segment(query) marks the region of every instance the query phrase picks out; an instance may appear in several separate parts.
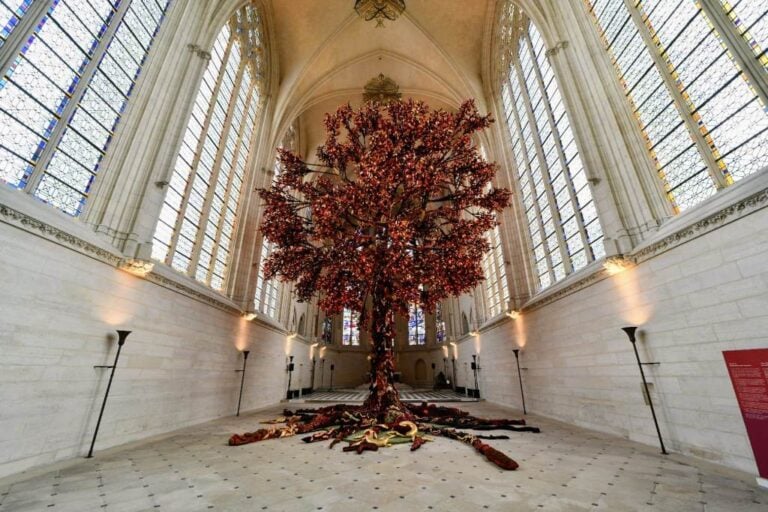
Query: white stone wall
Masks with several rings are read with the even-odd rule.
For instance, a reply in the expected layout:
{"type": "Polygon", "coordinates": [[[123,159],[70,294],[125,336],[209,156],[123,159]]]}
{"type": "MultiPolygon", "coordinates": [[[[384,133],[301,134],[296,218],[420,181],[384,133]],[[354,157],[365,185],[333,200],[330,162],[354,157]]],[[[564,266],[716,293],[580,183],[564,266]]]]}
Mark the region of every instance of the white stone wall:
{"type": "Polygon", "coordinates": [[[235,346],[250,348],[242,409],[246,411],[276,403],[285,395],[284,334],[134,276],[82,254],[0,222],[0,432],[0,476],[50,462],[86,455],[110,372],[92,366],[112,364],[116,349],[114,330],[119,328],[133,331],[124,345],[98,438],[97,450],[235,413],[241,374],[233,372],[242,366],[242,357],[235,346]]]}
{"type": "Polygon", "coordinates": [[[639,373],[630,343],[620,328],[626,325],[639,325],[638,349],[643,362],[660,362],[660,366],[646,366],[647,375],[654,388],[652,393],[667,448],[753,473],[756,466],[722,355],[722,350],[755,348],[768,346],[768,209],[763,209],[652,258],[627,271],[598,282],[547,305],[523,313],[522,317],[483,331],[478,338],[465,337],[459,345],[459,386],[464,382],[462,367],[478,349],[481,355],[481,390],[488,400],[517,407],[521,405],[513,347],[522,344],[521,363],[528,411],[653,445],[658,443],[648,406],[644,404],[639,373]]]}

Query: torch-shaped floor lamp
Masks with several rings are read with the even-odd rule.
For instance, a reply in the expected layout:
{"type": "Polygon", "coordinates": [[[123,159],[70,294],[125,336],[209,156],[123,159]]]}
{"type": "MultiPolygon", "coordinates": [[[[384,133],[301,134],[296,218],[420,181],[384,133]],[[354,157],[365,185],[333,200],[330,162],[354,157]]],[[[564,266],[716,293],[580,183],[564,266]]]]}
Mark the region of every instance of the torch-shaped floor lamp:
{"type": "Polygon", "coordinates": [[[661,454],[667,454],[660,430],[651,396],[649,392],[648,385],[644,374],[643,365],[653,365],[659,363],[642,363],[639,357],[638,351],[636,347],[636,335],[637,326],[629,326],[621,328],[627,335],[633,347],[647,399],[650,406],[651,411],[661,448],[661,454]]]}
{"type": "Polygon", "coordinates": [[[516,358],[516,362],[519,380],[519,384],[521,395],[523,414],[527,414],[525,402],[523,385],[519,360],[519,356],[520,348],[512,350],[516,358]]]}
{"type": "Polygon", "coordinates": [[[294,370],[294,364],[293,362],[294,356],[289,356],[289,362],[286,369],[288,372],[288,382],[287,397],[290,401],[291,397],[292,399],[291,388],[292,373],[294,370]]]}
{"type": "Polygon", "coordinates": [[[235,370],[235,372],[241,372],[241,383],[237,408],[236,416],[240,416],[241,403],[243,391],[245,374],[247,361],[248,356],[250,351],[244,349],[243,354],[243,367],[239,370],[235,370]]]}
{"type": "Polygon", "coordinates": [[[87,458],[92,458],[94,447],[109,394],[118,362],[121,350],[128,336],[133,331],[117,330],[118,336],[118,348],[113,365],[102,365],[94,366],[94,368],[111,368],[111,371],[103,402],[100,411],[87,458]]]}

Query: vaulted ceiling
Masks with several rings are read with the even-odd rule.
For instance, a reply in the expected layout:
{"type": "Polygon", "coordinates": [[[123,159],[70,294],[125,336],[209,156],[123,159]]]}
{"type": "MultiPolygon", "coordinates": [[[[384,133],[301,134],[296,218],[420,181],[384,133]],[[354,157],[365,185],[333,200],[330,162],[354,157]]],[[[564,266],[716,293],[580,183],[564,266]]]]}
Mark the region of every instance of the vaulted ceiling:
{"type": "Polygon", "coordinates": [[[271,0],[273,41],[276,47],[279,87],[275,101],[275,129],[279,133],[295,119],[300,118],[305,149],[313,148],[322,141],[322,116],[344,103],[359,104],[362,100],[363,87],[372,78],[382,73],[396,81],[403,96],[423,100],[438,108],[455,108],[463,99],[475,97],[480,108],[485,108],[482,80],[482,59],[488,21],[494,4],[493,0],[406,0],[406,12],[396,20],[386,22],[384,28],[376,28],[376,22],[362,20],[354,11],[354,0],[271,0]]]}

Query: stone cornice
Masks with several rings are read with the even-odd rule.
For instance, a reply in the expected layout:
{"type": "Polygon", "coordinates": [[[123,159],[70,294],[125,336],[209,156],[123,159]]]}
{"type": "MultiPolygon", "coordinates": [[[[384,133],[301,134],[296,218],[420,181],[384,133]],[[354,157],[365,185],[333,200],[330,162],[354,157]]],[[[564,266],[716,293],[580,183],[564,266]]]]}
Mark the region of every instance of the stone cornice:
{"type": "MultiPolygon", "coordinates": [[[[39,217],[6,204],[0,203],[0,221],[6,224],[47,240],[118,269],[128,271],[135,266],[132,261],[99,239],[99,235],[89,231],[87,227],[42,204],[33,204],[25,194],[11,191],[8,197],[14,203],[17,199],[26,203],[23,209],[39,210],[39,217]],[[13,198],[14,194],[21,194],[23,197],[13,198]]],[[[147,275],[137,277],[184,295],[226,312],[238,315],[242,314],[242,310],[227,298],[185,276],[181,275],[158,263],[147,275]]],[[[275,326],[269,326],[274,330],[278,330],[275,326]]]]}

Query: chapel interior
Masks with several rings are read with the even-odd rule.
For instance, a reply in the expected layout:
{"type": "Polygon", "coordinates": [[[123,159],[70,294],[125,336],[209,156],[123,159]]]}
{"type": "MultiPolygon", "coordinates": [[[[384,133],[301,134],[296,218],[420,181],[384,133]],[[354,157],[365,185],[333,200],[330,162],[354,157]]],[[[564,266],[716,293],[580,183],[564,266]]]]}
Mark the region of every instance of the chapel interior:
{"type": "Polygon", "coordinates": [[[747,0],[0,0],[0,511],[289,510],[449,510],[766,511],[768,501],[768,2],[747,0]],[[437,438],[413,452],[403,445],[357,454],[291,437],[235,447],[226,445],[230,434],[258,429],[287,410],[362,402],[368,391],[372,338],[355,310],[326,315],[316,300],[298,301],[294,283],[267,276],[264,263],[275,248],[260,232],[265,207],[258,190],[270,187],[281,171],[276,149],[289,149],[311,164],[326,136],[324,116],[340,107],[411,99],[451,112],[469,98],[495,121],[473,140],[484,159],[497,163],[494,185],[511,190],[511,204],[500,213],[481,264],[484,278],[471,292],[443,299],[432,312],[414,304],[396,319],[395,374],[402,399],[461,408],[477,416],[523,418],[542,432],[482,432],[508,436],[489,442],[521,464],[517,471],[501,471],[466,445],[437,438]]]}

